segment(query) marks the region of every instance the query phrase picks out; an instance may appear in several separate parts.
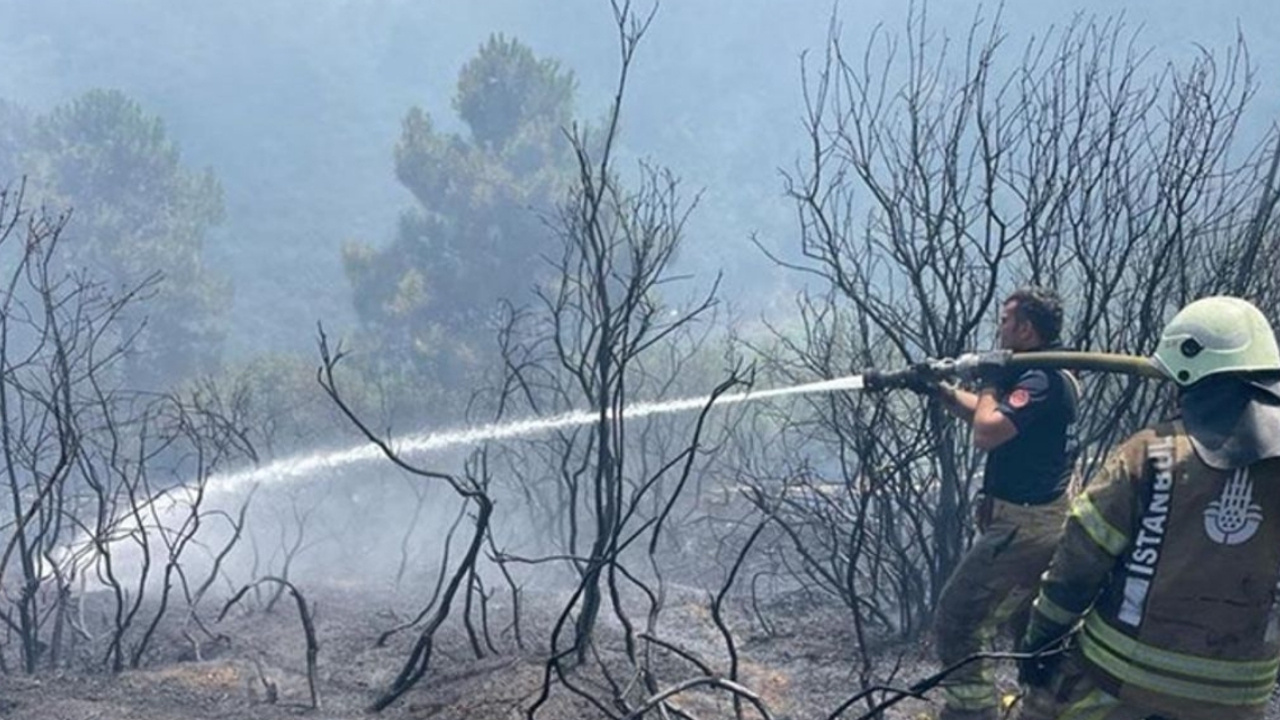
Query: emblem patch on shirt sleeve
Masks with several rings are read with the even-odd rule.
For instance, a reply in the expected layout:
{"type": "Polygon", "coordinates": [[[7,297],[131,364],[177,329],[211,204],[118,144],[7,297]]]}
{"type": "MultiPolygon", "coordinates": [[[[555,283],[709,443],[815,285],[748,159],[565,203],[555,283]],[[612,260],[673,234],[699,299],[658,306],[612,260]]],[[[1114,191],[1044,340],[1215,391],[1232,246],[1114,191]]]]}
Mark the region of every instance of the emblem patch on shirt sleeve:
{"type": "Polygon", "coordinates": [[[1019,409],[1025,407],[1030,401],[1030,393],[1024,388],[1018,387],[1011,392],[1007,399],[1008,404],[1015,409],[1019,409]]]}

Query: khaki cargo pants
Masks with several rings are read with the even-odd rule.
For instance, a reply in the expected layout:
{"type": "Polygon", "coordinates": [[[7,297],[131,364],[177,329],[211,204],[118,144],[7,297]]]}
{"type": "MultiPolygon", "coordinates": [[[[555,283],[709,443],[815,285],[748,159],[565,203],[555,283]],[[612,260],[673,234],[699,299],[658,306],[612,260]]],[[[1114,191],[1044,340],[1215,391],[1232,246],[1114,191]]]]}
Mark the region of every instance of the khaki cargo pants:
{"type": "MultiPolygon", "coordinates": [[[[975,653],[989,649],[998,628],[1017,616],[1023,625],[1041,575],[1048,565],[1062,534],[1070,502],[1065,494],[1056,501],[1043,505],[1025,506],[988,498],[980,508],[979,523],[981,533],[944,587],[936,610],[934,631],[938,659],[945,668],[975,653]]],[[[951,674],[942,686],[944,705],[941,720],[994,720],[998,717],[999,701],[990,661],[976,661],[968,664],[951,674]]],[[[1015,626],[1014,633],[1021,634],[1023,627],[1015,626]]]]}

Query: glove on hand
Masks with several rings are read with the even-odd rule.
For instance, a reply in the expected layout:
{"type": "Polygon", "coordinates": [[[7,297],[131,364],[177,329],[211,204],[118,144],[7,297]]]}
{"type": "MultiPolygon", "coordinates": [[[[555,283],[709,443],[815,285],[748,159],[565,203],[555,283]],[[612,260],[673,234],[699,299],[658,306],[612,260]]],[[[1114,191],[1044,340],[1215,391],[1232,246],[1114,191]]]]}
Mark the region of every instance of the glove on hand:
{"type": "Polygon", "coordinates": [[[1055,674],[1060,663],[1063,653],[1057,652],[1052,654],[1028,657],[1018,660],[1018,680],[1020,684],[1033,688],[1043,688],[1047,687],[1055,674]]]}
{"type": "Polygon", "coordinates": [[[1020,644],[1019,651],[1030,656],[1018,660],[1018,679],[1021,684],[1034,688],[1044,688],[1050,683],[1065,654],[1065,636],[1070,628],[1050,623],[1038,623],[1033,620],[1020,644]]]}
{"type": "Polygon", "coordinates": [[[904,384],[905,388],[919,395],[926,397],[935,397],[940,391],[940,383],[930,360],[912,365],[912,371],[904,384]]]}

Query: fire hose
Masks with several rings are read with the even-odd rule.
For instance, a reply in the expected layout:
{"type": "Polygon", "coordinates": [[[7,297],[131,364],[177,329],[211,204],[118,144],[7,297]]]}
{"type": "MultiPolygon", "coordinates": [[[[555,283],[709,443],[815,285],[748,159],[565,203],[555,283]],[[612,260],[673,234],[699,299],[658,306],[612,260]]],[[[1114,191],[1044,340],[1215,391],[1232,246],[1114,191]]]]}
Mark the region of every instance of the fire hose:
{"type": "Polygon", "coordinates": [[[1156,379],[1168,379],[1164,372],[1148,357],[1097,352],[1053,351],[1014,353],[1007,350],[988,351],[964,354],[953,358],[929,359],[904,368],[884,371],[870,370],[863,373],[864,387],[871,392],[906,388],[923,381],[959,380],[968,381],[999,373],[1005,369],[1023,369],[1038,368],[1091,371],[1132,375],[1156,379]]]}

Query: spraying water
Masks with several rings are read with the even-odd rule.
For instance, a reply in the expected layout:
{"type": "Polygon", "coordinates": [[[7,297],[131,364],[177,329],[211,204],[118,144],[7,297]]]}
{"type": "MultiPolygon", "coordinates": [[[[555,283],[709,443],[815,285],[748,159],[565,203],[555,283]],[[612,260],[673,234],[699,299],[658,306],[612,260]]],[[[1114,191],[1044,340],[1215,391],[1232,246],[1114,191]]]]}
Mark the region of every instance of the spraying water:
{"type": "MultiPolygon", "coordinates": [[[[452,447],[470,445],[489,440],[503,439],[536,434],[558,429],[589,424],[598,420],[598,413],[591,411],[575,411],[556,416],[482,425],[464,429],[421,434],[402,439],[392,443],[396,452],[406,458],[452,447]]],[[[278,483],[303,478],[316,472],[383,458],[382,451],[373,444],[365,444],[348,449],[313,453],[281,459],[259,468],[211,477],[207,490],[213,492],[238,492],[246,485],[257,482],[278,483]]],[[[785,396],[838,391],[854,391],[864,389],[862,375],[853,375],[839,378],[774,389],[727,394],[715,398],[714,405],[719,406],[785,396]]],[[[625,419],[700,409],[712,400],[711,395],[660,402],[642,402],[625,407],[621,414],[625,419]]]]}

